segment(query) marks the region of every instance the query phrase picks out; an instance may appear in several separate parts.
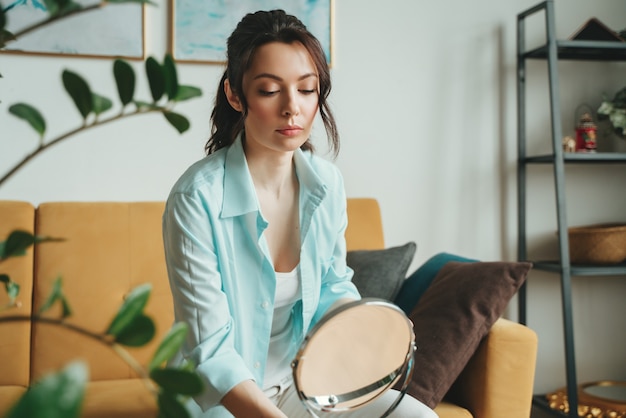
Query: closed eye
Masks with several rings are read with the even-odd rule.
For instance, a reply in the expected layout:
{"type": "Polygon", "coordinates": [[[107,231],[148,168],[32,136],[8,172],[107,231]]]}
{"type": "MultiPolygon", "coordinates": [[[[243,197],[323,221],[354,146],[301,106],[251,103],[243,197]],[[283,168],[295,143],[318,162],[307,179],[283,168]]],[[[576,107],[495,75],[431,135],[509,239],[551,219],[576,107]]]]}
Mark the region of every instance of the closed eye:
{"type": "Polygon", "coordinates": [[[316,93],[316,90],[314,89],[303,89],[299,90],[301,93],[306,94],[311,94],[316,93]]]}
{"type": "Polygon", "coordinates": [[[262,96],[272,96],[278,93],[280,91],[278,90],[269,91],[267,90],[259,90],[259,94],[262,96]]]}

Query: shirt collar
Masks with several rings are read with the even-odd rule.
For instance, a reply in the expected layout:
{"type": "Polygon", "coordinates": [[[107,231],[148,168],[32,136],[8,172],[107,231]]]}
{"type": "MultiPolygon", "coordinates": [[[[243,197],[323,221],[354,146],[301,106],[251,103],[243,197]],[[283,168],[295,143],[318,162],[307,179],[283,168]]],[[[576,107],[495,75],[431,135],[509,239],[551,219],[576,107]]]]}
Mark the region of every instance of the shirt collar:
{"type": "MultiPolygon", "coordinates": [[[[224,218],[238,216],[255,211],[260,211],[260,207],[243,148],[241,133],[227,151],[225,161],[224,188],[224,197],[221,216],[224,218]]],[[[294,161],[301,190],[301,194],[312,196],[319,202],[325,197],[327,186],[312,167],[310,159],[300,148],[294,152],[294,161]]]]}
{"type": "Polygon", "coordinates": [[[224,180],[224,197],[221,217],[225,218],[237,216],[254,211],[259,211],[259,204],[247,163],[244,152],[240,134],[228,149],[226,154],[224,180]]]}

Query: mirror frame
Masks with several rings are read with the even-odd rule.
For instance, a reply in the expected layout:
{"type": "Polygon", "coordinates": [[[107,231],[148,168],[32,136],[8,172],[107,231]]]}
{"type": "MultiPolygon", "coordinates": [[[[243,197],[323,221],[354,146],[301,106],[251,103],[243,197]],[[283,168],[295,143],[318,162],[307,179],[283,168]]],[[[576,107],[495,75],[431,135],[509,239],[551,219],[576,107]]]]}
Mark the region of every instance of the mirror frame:
{"type": "Polygon", "coordinates": [[[397,406],[405,395],[414,370],[414,359],[417,348],[415,341],[415,336],[412,322],[399,307],[383,299],[375,298],[364,298],[359,300],[348,302],[334,309],[323,317],[307,334],[291,364],[294,384],[298,395],[305,406],[313,416],[317,418],[316,412],[343,412],[356,409],[378,398],[404,376],[398,396],[380,418],[387,417],[397,406]],[[298,376],[298,371],[302,364],[302,357],[318,330],[346,311],[363,305],[368,306],[384,307],[400,314],[404,317],[409,331],[410,340],[406,348],[406,356],[402,366],[380,379],[366,386],[344,394],[331,394],[320,396],[307,396],[302,389],[298,376]],[[335,407],[342,402],[356,399],[378,391],[378,393],[358,404],[346,407],[335,407]]]}

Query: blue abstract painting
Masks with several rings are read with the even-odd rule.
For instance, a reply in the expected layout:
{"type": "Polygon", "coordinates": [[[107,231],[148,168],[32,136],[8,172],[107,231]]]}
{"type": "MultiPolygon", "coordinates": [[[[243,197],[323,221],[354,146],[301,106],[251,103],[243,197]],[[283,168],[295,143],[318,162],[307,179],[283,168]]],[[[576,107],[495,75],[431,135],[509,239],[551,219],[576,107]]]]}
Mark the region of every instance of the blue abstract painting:
{"type": "MultiPolygon", "coordinates": [[[[74,55],[100,57],[110,57],[115,56],[140,59],[144,57],[143,26],[143,5],[130,4],[109,4],[104,7],[71,16],[32,32],[28,33],[7,45],[5,52],[20,52],[53,55],[74,55]]],[[[12,0],[4,8],[7,18],[7,30],[14,33],[49,18],[44,0],[12,0]]],[[[100,3],[100,0],[73,0],[84,7],[100,3]]]]}
{"type": "Polygon", "coordinates": [[[283,9],[288,13],[297,16],[319,40],[324,48],[328,62],[331,63],[331,49],[332,29],[331,18],[332,0],[171,0],[173,4],[171,43],[171,47],[174,58],[179,61],[224,62],[226,57],[226,42],[228,37],[245,14],[261,10],[283,9]]]}

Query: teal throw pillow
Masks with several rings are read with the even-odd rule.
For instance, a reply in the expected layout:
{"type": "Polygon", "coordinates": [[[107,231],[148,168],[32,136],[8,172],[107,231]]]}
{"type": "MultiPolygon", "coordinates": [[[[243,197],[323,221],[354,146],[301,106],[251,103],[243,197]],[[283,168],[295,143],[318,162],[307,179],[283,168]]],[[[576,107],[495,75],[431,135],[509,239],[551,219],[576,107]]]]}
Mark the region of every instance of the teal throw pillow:
{"type": "Polygon", "coordinates": [[[404,281],[394,301],[392,301],[408,315],[410,314],[421,297],[431,284],[443,266],[450,261],[461,262],[474,262],[479,261],[460,256],[443,252],[445,253],[439,253],[430,258],[404,281]]]}

